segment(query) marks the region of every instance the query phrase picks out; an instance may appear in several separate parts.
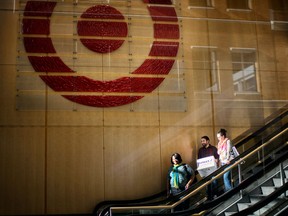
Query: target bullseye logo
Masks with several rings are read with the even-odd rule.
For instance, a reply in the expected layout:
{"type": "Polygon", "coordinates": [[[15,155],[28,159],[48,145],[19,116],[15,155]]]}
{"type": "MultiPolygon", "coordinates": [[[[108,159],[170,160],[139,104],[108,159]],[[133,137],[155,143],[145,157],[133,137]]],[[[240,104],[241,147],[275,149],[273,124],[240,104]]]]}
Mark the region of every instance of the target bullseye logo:
{"type": "MultiPolygon", "coordinates": [[[[112,38],[114,37],[119,38],[119,37],[126,38],[128,33],[128,27],[126,22],[97,21],[91,20],[79,20],[77,26],[78,36],[88,36],[112,38]]],[[[81,18],[96,19],[122,20],[124,20],[124,16],[116,9],[110,6],[106,5],[98,5],[92,7],[87,10],[82,14],[81,18]]],[[[99,39],[85,39],[80,37],[82,44],[89,49],[95,52],[100,53],[107,53],[112,52],[116,50],[124,43],[124,38],[123,40],[99,39]]]]}
{"type": "MultiPolygon", "coordinates": [[[[154,22],[154,38],[158,40],[153,42],[148,58],[135,70],[131,74],[134,76],[126,76],[118,78],[114,80],[102,81],[79,75],[73,70],[58,56],[51,37],[50,36],[50,20],[57,2],[31,1],[27,1],[22,22],[23,26],[22,32],[24,33],[23,42],[27,53],[31,53],[34,55],[28,55],[28,59],[36,72],[42,72],[39,76],[49,87],[71,101],[81,104],[96,107],[111,107],[120,106],[134,102],[144,97],[144,93],[150,93],[158,87],[170,71],[174,63],[179,47],[179,29],[177,16],[174,7],[171,6],[171,0],[153,0],[153,4],[161,4],[164,6],[159,6],[147,5],[149,11],[153,21],[161,21],[161,23],[154,22]],[[166,4],[170,6],[165,8],[166,4]]],[[[77,23],[77,33],[83,46],[99,55],[99,53],[103,55],[114,52],[118,49],[125,43],[128,33],[128,27],[124,16],[116,9],[108,5],[97,5],[89,8],[83,13],[77,23]]],[[[144,0],[146,4],[150,1],[144,0]]]]}

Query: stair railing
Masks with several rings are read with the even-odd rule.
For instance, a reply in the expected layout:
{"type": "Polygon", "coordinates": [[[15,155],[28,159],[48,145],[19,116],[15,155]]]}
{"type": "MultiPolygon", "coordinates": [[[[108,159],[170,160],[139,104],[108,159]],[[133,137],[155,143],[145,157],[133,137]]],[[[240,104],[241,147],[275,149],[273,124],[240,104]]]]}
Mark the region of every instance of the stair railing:
{"type": "MultiPolygon", "coordinates": [[[[236,167],[255,154],[257,154],[267,146],[273,141],[288,131],[288,127],[276,135],[246,155],[225,168],[224,170],[203,184],[201,185],[196,189],[192,191],[182,198],[174,203],[169,205],[163,205],[153,206],[149,205],[145,206],[146,205],[138,206],[114,206],[110,208],[110,216],[114,215],[112,214],[118,212],[129,211],[133,212],[135,209],[136,211],[143,210],[159,210],[164,209],[169,210],[173,213],[173,208],[177,207],[180,204],[194,195],[198,193],[203,189],[204,189],[216,179],[217,179],[223,176],[226,172],[231,170],[236,167]]],[[[285,144],[288,144],[286,141],[285,144]]]]}

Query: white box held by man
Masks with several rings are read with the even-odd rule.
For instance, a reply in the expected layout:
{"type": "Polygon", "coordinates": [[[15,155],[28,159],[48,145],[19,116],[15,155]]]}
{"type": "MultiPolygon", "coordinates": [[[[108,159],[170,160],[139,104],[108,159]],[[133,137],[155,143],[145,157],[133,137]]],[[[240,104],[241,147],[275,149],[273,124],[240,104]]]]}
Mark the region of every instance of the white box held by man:
{"type": "Polygon", "coordinates": [[[217,164],[216,164],[214,156],[210,156],[208,157],[202,158],[197,160],[197,169],[199,173],[202,178],[207,176],[209,175],[216,170],[217,170],[217,164]]]}

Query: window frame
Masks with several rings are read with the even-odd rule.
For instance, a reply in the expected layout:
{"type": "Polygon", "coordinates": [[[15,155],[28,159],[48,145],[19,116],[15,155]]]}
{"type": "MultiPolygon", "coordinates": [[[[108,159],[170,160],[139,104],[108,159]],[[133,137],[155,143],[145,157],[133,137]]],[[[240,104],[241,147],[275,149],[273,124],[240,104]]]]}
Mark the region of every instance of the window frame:
{"type": "MultiPolygon", "coordinates": [[[[257,55],[256,48],[246,48],[234,47],[230,47],[231,64],[232,68],[231,67],[232,72],[233,90],[235,95],[252,94],[259,94],[260,92],[259,77],[257,62],[257,55]],[[236,64],[241,64],[241,71],[243,75],[245,72],[245,67],[242,65],[249,65],[249,64],[253,65],[253,70],[255,79],[256,90],[254,91],[255,90],[252,91],[245,88],[240,91],[236,91],[235,88],[234,72],[234,68],[233,64],[235,63],[236,64]],[[243,55],[246,53],[251,53],[251,51],[253,51],[255,55],[255,59],[253,63],[250,61],[244,61],[243,59],[243,55]],[[235,61],[234,62],[232,54],[235,53],[240,53],[241,55],[241,61],[235,61]]],[[[242,76],[242,77],[240,81],[245,84],[246,82],[247,84],[247,79],[245,82],[245,76],[242,76]]]]}
{"type": "Polygon", "coordinates": [[[227,9],[225,10],[230,11],[236,11],[251,12],[252,10],[252,0],[246,0],[247,4],[247,6],[248,7],[244,8],[231,7],[231,4],[232,3],[233,6],[233,1],[235,4],[235,0],[230,0],[226,0],[227,5],[227,9]],[[230,1],[231,1],[231,3],[229,3],[230,1]]]}
{"type": "Polygon", "coordinates": [[[206,4],[207,6],[198,5],[200,6],[195,5],[191,5],[190,1],[194,1],[193,0],[189,0],[188,5],[189,3],[188,9],[214,9],[214,0],[205,0],[206,2],[206,4]]]}
{"type": "MultiPolygon", "coordinates": [[[[214,46],[193,46],[189,47],[192,49],[192,56],[193,54],[193,49],[199,49],[206,50],[209,52],[210,60],[208,61],[204,59],[201,61],[195,61],[192,59],[193,74],[195,69],[193,66],[194,63],[201,63],[204,65],[208,63],[210,65],[211,69],[206,69],[204,68],[200,70],[209,70],[210,72],[210,82],[207,86],[210,84],[210,87],[203,89],[195,89],[195,86],[194,88],[194,92],[201,93],[214,93],[212,94],[218,93],[221,91],[220,78],[219,61],[217,57],[217,51],[218,47],[214,46]],[[215,60],[216,61],[211,60],[211,52],[215,52],[216,55],[215,60]],[[215,83],[217,87],[217,89],[215,90],[213,90],[214,83],[215,83]],[[215,82],[213,82],[213,75],[215,78],[215,82]],[[213,85],[211,86],[212,83],[213,85]]],[[[194,78],[193,77],[193,82],[194,82],[194,78]]],[[[193,84],[194,87],[194,83],[193,84]]]]}
{"type": "Polygon", "coordinates": [[[273,11],[286,11],[288,8],[288,4],[287,0],[269,0],[269,9],[273,11]]]}
{"type": "Polygon", "coordinates": [[[278,0],[275,4],[275,0],[271,1],[271,0],[269,2],[270,16],[271,30],[278,31],[288,31],[288,25],[287,23],[288,19],[288,15],[287,11],[288,7],[288,2],[284,0],[278,0]]]}

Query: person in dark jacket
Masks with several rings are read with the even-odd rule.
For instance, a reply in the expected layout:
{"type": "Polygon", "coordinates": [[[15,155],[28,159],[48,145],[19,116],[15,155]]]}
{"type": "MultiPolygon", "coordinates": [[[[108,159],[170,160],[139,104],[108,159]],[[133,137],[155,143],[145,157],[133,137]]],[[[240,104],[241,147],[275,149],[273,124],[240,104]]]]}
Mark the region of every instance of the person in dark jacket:
{"type": "MultiPolygon", "coordinates": [[[[202,147],[198,150],[198,159],[205,158],[205,157],[214,156],[215,160],[215,162],[217,165],[218,167],[219,161],[219,156],[217,148],[210,143],[210,140],[208,136],[202,136],[201,139],[201,143],[202,147]]],[[[206,190],[207,194],[207,199],[209,200],[213,200],[214,196],[218,195],[217,194],[217,180],[215,179],[212,183],[208,185],[206,190]]]]}

